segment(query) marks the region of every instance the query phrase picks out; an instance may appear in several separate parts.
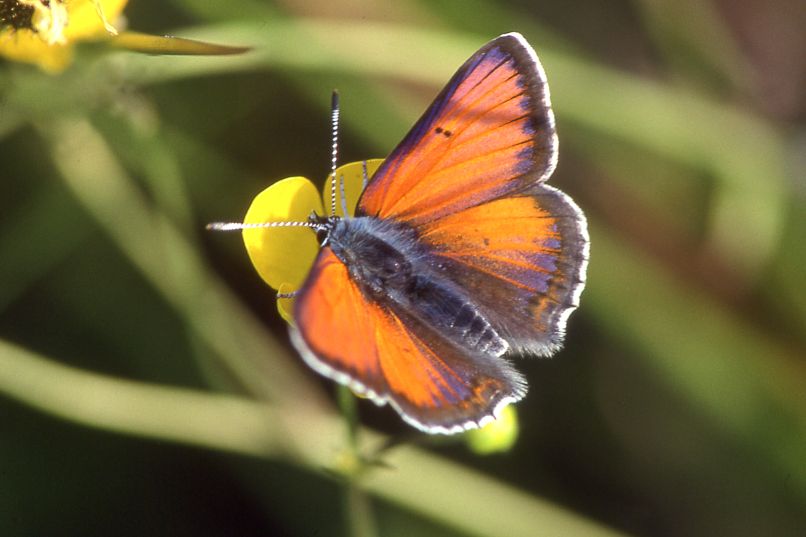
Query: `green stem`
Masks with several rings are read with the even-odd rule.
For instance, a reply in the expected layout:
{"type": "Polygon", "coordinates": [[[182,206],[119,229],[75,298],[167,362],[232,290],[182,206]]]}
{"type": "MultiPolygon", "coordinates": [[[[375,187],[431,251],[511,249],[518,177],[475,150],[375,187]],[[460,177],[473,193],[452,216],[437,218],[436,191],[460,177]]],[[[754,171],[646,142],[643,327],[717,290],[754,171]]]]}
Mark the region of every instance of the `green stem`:
{"type": "Polygon", "coordinates": [[[340,386],[338,390],[338,402],[346,428],[346,459],[344,475],[346,479],[344,507],[348,533],[352,537],[373,537],[377,535],[372,510],[371,500],[358,483],[361,476],[364,463],[359,451],[358,438],[359,429],[357,398],[347,386],[340,386]]]}
{"type": "Polygon", "coordinates": [[[338,404],[344,419],[347,437],[347,444],[350,450],[350,454],[357,462],[359,458],[358,445],[358,416],[357,401],[355,396],[349,388],[345,386],[339,386],[338,393],[338,404]]]}
{"type": "Polygon", "coordinates": [[[345,492],[345,512],[348,529],[348,534],[352,537],[374,537],[378,535],[374,521],[371,501],[367,494],[353,479],[348,482],[345,492]]]}

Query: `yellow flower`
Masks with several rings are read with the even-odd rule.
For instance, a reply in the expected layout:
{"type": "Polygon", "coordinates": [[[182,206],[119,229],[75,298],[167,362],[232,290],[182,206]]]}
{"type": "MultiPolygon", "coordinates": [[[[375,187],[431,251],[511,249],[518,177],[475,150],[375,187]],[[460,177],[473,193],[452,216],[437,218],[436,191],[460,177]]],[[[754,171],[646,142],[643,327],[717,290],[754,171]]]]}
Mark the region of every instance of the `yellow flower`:
{"type": "Polygon", "coordinates": [[[236,47],[203,42],[171,36],[153,36],[130,31],[119,34],[109,21],[118,19],[128,0],[0,0],[0,55],[16,61],[32,63],[51,73],[61,72],[70,64],[73,54],[73,46],[79,41],[107,41],[110,46],[132,51],[153,54],[198,55],[223,55],[238,54],[248,51],[250,47],[236,47]]]}
{"type": "Polygon", "coordinates": [[[484,455],[509,451],[514,445],[518,437],[519,431],[517,413],[513,405],[508,405],[502,409],[498,418],[479,429],[467,431],[464,436],[468,446],[475,454],[484,455]]]}
{"type": "MultiPolygon", "coordinates": [[[[319,248],[315,235],[311,229],[300,227],[274,227],[270,228],[249,228],[241,231],[247,252],[258,273],[268,285],[282,293],[286,293],[299,289],[303,283],[313,263],[319,248]]],[[[326,213],[322,199],[331,200],[332,174],[326,182],[321,196],[311,181],[303,177],[290,177],[274,183],[255,197],[244,218],[244,223],[249,224],[277,222],[305,222],[313,212],[319,215],[329,214],[330,204],[328,200],[326,213]]],[[[355,162],[337,168],[335,177],[344,179],[347,214],[352,216],[363,186],[363,162],[355,162]]],[[[285,320],[292,324],[293,299],[280,298],[278,302],[278,310],[285,320]]],[[[381,163],[381,159],[367,160],[367,173],[371,176],[381,163]]],[[[336,215],[343,216],[341,202],[336,203],[336,215]]],[[[337,191],[337,201],[342,198],[337,191]]]]}
{"type": "Polygon", "coordinates": [[[32,63],[49,72],[60,72],[71,62],[73,47],[76,42],[96,39],[103,36],[116,34],[115,28],[108,22],[118,18],[128,0],[0,0],[0,55],[16,61],[32,63]]]}

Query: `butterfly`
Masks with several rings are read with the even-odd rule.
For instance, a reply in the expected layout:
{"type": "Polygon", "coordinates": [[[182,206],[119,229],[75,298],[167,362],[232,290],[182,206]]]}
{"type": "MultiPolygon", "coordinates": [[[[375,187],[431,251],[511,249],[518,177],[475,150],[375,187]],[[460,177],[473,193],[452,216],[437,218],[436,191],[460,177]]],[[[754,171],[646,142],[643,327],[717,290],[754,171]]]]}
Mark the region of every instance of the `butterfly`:
{"type": "Polygon", "coordinates": [[[309,366],[380,405],[390,404],[406,422],[428,433],[450,434],[482,426],[496,417],[501,408],[526,396],[527,383],[510,361],[517,355],[550,356],[560,349],[568,317],[577,306],[584,286],[589,247],[586,218],[570,197],[545,183],[556,167],[558,143],[545,74],[533,49],[519,33],[508,33],[488,42],[462,65],[416,124],[367,182],[352,216],[313,215],[301,224],[315,230],[320,249],[309,273],[295,295],[291,340],[309,366]]]}

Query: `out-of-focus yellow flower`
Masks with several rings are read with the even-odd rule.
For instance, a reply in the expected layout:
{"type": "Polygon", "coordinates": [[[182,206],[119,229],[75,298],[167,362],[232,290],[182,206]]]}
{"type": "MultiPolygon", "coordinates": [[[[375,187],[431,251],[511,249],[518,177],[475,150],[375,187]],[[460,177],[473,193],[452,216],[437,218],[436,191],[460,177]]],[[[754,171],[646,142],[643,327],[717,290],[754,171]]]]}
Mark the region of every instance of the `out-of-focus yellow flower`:
{"type": "MultiPolygon", "coordinates": [[[[299,289],[308,274],[319,248],[315,235],[311,229],[300,227],[245,228],[242,233],[247,252],[258,273],[268,285],[282,293],[286,293],[299,289]]],[[[255,197],[244,218],[244,223],[250,224],[276,222],[305,222],[313,212],[319,215],[329,214],[330,208],[332,174],[326,182],[321,196],[311,181],[303,177],[290,177],[274,183],[255,197]],[[328,200],[326,214],[323,199],[328,200]]],[[[348,216],[352,215],[363,186],[363,162],[355,162],[336,168],[336,178],[343,178],[348,216]]],[[[293,299],[281,298],[278,302],[278,310],[285,320],[292,324],[293,299]]],[[[367,160],[367,173],[371,176],[381,163],[381,159],[367,160]]],[[[336,203],[336,215],[344,216],[341,203],[336,203]]],[[[337,201],[342,198],[337,191],[337,201]]]]}
{"type": "Polygon", "coordinates": [[[0,55],[13,60],[35,64],[48,72],[60,72],[71,62],[74,43],[81,41],[93,40],[106,35],[116,35],[116,30],[109,21],[115,21],[120,15],[128,0],[0,0],[0,55]]]}
{"type": "Polygon", "coordinates": [[[0,55],[15,61],[37,64],[43,70],[53,73],[59,73],[71,63],[74,44],[83,41],[105,41],[110,46],[127,50],[152,54],[191,55],[223,55],[238,54],[248,51],[249,47],[236,47],[203,42],[171,36],[156,36],[127,31],[119,33],[110,22],[118,20],[128,0],[0,0],[0,55]]]}
{"type": "Polygon", "coordinates": [[[518,437],[519,431],[517,412],[513,405],[508,405],[502,409],[498,418],[479,429],[471,430],[465,433],[465,439],[469,448],[477,454],[484,455],[509,451],[514,445],[518,437]]]}

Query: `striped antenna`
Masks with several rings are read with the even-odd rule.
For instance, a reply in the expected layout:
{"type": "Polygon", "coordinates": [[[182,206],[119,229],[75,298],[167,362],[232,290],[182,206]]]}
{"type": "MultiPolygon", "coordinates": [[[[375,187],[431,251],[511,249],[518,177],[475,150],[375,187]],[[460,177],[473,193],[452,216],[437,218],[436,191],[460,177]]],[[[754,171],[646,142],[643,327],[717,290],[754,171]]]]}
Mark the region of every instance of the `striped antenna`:
{"type": "Polygon", "coordinates": [[[334,89],[332,93],[331,104],[331,135],[332,139],[331,154],[331,176],[332,180],[331,187],[331,207],[330,216],[336,216],[336,177],[335,173],[337,167],[338,147],[339,113],[339,95],[338,91],[334,89]]]}
{"type": "Polygon", "coordinates": [[[290,222],[276,222],[254,223],[224,222],[215,222],[206,225],[206,229],[217,231],[233,231],[246,229],[263,228],[288,227],[302,227],[313,228],[315,229],[321,225],[311,222],[288,221],[290,222]]]}

